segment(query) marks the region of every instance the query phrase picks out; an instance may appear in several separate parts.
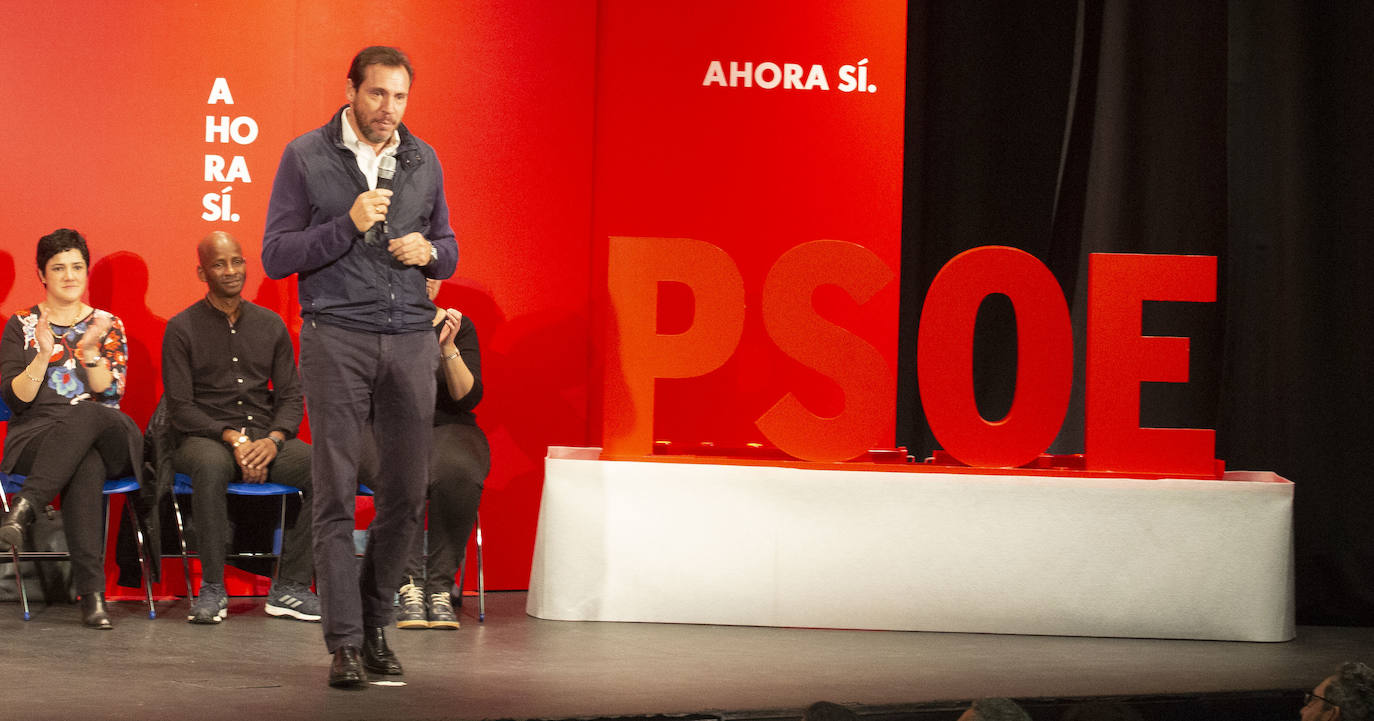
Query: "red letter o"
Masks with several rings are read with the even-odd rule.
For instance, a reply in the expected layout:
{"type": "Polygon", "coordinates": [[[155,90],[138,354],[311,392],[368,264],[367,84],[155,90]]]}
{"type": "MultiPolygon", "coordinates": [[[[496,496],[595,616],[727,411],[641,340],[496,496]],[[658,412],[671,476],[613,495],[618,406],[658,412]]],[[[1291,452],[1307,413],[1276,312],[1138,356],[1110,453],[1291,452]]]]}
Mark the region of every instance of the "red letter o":
{"type": "Polygon", "coordinates": [[[1055,439],[1066,413],[1071,390],[1073,346],[1069,313],[1061,288],[1051,272],[1036,257],[1015,248],[986,246],[962,252],[943,267],[929,288],[920,319],[917,355],[919,392],[930,429],[943,448],[962,463],[978,467],[1018,467],[1033,461],[1055,439]],[[984,298],[993,293],[1005,293],[1015,309],[1017,328],[1017,373],[1013,403],[1005,418],[988,422],[978,413],[972,379],[973,341],[977,312],[984,298]]]}

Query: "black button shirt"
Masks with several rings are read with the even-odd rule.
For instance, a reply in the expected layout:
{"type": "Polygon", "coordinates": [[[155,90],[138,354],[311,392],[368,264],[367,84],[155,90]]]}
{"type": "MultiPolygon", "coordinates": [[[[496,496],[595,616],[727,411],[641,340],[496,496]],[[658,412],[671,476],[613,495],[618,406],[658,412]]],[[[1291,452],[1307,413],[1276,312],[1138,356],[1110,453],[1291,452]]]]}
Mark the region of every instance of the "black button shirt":
{"type": "MultiPolygon", "coordinates": [[[[433,422],[435,426],[460,423],[470,425],[477,425],[474,409],[485,394],[481,376],[481,358],[478,337],[472,320],[466,314],[461,321],[454,342],[464,363],[473,376],[474,385],[462,399],[454,400],[448,388],[444,367],[445,362],[441,360],[437,373],[436,407],[433,422]]],[[[441,328],[436,328],[436,335],[440,332],[441,328]]]]}
{"type": "Polygon", "coordinates": [[[203,299],[170,319],[163,340],[162,372],[165,396],[173,428],[181,435],[195,435],[219,440],[224,429],[247,429],[249,436],[256,440],[277,429],[289,438],[295,436],[303,417],[303,405],[292,344],[284,323],[275,313],[242,299],[238,321],[231,325],[228,316],[203,299]]]}

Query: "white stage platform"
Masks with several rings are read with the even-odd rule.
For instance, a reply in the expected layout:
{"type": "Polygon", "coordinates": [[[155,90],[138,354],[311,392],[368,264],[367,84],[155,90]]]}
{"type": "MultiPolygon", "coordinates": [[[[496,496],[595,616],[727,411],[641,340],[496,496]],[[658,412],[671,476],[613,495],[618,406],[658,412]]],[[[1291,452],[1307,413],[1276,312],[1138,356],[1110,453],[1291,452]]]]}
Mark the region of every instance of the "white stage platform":
{"type": "Polygon", "coordinates": [[[529,615],[546,619],[1253,641],[1278,642],[1294,638],[1291,482],[1269,472],[1228,472],[1224,481],[1132,479],[827,469],[672,462],[598,460],[599,449],[554,447],[549,450],[527,605],[529,615]]]}

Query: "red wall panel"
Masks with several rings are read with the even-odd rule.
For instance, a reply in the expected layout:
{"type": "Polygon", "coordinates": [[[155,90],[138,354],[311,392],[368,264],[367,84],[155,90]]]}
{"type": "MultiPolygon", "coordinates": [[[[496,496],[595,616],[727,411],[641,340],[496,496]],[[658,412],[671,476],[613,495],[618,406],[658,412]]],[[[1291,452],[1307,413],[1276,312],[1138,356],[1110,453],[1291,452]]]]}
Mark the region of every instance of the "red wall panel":
{"type": "MultiPolygon", "coordinates": [[[[461,251],[460,265],[439,298],[475,318],[482,338],[487,394],[478,418],[493,443],[493,468],[482,503],[488,583],[493,589],[526,587],[547,446],[586,445],[600,441],[599,345],[606,306],[607,237],[618,235],[694,238],[723,248],[740,270],[748,306],[743,343],[723,368],[702,378],[658,382],[657,433],[680,440],[756,441],[754,418],[792,391],[814,412],[834,414],[844,402],[838,386],[770,341],[759,310],[766,273],[783,254],[810,240],[831,239],[861,245],[892,269],[892,280],[862,304],[830,287],[816,291],[816,311],[875,347],[895,374],[905,2],[635,2],[630,0],[431,3],[420,0],[168,5],[148,0],[106,6],[64,1],[1,4],[8,139],[0,185],[6,230],[0,241],[0,316],[41,299],[31,256],[37,238],[59,226],[79,228],[94,247],[90,302],[121,315],[130,333],[131,359],[126,411],[145,422],[160,394],[160,346],[166,319],[200,297],[193,245],[212,228],[233,231],[253,262],[246,296],[279,312],[297,328],[294,281],[267,281],[258,260],[267,200],[280,151],[290,139],[321,124],[344,103],[347,63],[364,44],[393,44],[408,50],[417,68],[406,124],[439,151],[461,251]],[[823,66],[829,89],[776,90],[703,85],[712,60],[823,66]],[[206,115],[250,118],[258,133],[251,143],[206,142],[206,115]],[[206,154],[240,158],[249,178],[205,180],[206,154]],[[202,196],[227,189],[237,221],[206,221],[202,196]],[[839,68],[862,61],[875,92],[841,92],[839,68]],[[217,77],[226,79],[235,103],[206,104],[217,77]]],[[[689,293],[661,297],[662,323],[691,323],[689,293]]],[[[890,416],[878,433],[890,439],[890,416]]]]}
{"type": "MultiPolygon", "coordinates": [[[[732,357],[716,370],[689,378],[667,378],[657,381],[652,414],[654,440],[694,446],[703,442],[739,449],[752,442],[772,446],[755,422],[788,392],[819,417],[837,416],[847,401],[838,384],[783,351],[765,329],[762,292],[768,272],[786,252],[812,240],[840,240],[867,248],[891,270],[891,281],[863,303],[823,285],[814,296],[815,311],[865,341],[887,361],[887,378],[895,378],[905,66],[905,2],[901,0],[732,2],[728,0],[644,3],[633,0],[602,0],[599,13],[593,283],[602,350],[612,356],[633,340],[619,336],[613,302],[606,294],[606,252],[610,237],[691,239],[722,248],[742,273],[747,311],[742,337],[732,357]],[[754,72],[765,64],[798,66],[802,83],[771,86],[772,71],[754,72]],[[865,68],[866,86],[849,92],[844,88],[845,66],[865,68]]],[[[681,284],[660,285],[658,334],[670,335],[713,320],[681,284]]],[[[612,434],[649,409],[623,405],[614,370],[605,382],[611,396],[603,408],[597,396],[591,418],[605,416],[612,434]]],[[[892,444],[894,414],[889,406],[873,421],[875,445],[892,444]]]]}
{"type": "Polygon", "coordinates": [[[142,424],[160,395],[160,346],[165,321],[205,292],[194,273],[196,241],[212,228],[236,234],[253,266],[245,296],[275,309],[297,328],[294,280],[274,282],[262,276],[259,253],[268,194],[281,150],[290,139],[321,124],[344,103],[348,61],[365,44],[394,44],[409,52],[417,72],[405,123],[438,149],[462,259],[439,299],[473,316],[483,341],[487,394],[478,416],[493,444],[493,467],[483,504],[486,575],[491,588],[525,588],[547,445],[585,443],[586,319],[595,6],[588,2],[534,3],[474,2],[442,4],[403,0],[387,4],[344,2],[170,4],[148,1],[108,6],[69,2],[0,5],[0,20],[9,30],[0,50],[6,95],[21,101],[10,109],[1,196],[6,198],[6,228],[0,248],[0,316],[42,299],[32,260],[35,241],[56,227],[76,227],[93,245],[91,302],[119,314],[130,331],[131,361],[125,409],[142,424]],[[205,115],[252,118],[259,132],[249,144],[205,142],[205,115]],[[205,155],[241,156],[251,179],[220,183],[204,179],[205,155]],[[201,196],[228,187],[238,222],[206,222],[201,196]],[[226,78],[235,104],[207,104],[215,80],[226,78]]]}

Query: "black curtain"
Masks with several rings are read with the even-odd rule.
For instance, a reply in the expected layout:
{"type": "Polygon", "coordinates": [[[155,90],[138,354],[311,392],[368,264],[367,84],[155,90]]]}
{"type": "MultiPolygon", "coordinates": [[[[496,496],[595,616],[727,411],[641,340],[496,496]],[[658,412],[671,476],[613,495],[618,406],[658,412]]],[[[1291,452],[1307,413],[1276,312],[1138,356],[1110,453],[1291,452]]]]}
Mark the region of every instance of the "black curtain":
{"type": "MultiPolygon", "coordinates": [[[[1374,191],[1370,134],[1374,129],[1374,5],[1360,4],[1095,0],[1006,3],[913,0],[909,13],[907,122],[897,443],[923,455],[936,446],[922,415],[916,382],[915,337],[925,290],[944,263],[964,249],[993,244],[1018,247],[1039,257],[1055,274],[1068,297],[1075,327],[1075,387],[1065,424],[1050,453],[1081,452],[1083,427],[1082,370],[1087,256],[1095,252],[1188,253],[1219,257],[1218,303],[1146,303],[1145,333],[1191,337],[1191,378],[1188,384],[1149,383],[1142,390],[1142,426],[1216,428],[1217,454],[1230,468],[1272,470],[1294,481],[1299,623],[1374,625],[1374,479],[1365,478],[1374,464],[1369,442],[1374,294],[1364,281],[1374,266],[1374,238],[1363,195],[1374,191]]],[[[1015,323],[1009,302],[994,295],[981,308],[975,339],[975,382],[983,416],[997,419],[1010,405],[1015,373],[1015,323]]]]}

